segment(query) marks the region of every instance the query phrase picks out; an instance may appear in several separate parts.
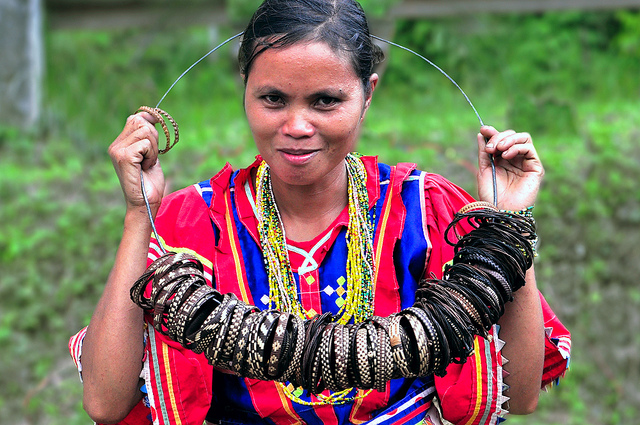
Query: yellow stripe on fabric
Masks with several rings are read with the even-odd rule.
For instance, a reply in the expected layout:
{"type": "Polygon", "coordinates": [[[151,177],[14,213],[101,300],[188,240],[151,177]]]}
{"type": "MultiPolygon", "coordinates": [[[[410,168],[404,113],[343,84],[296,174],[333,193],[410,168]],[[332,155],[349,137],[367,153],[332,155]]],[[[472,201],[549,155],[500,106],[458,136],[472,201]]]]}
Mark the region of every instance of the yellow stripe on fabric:
{"type": "Polygon", "coordinates": [[[172,411],[174,420],[171,422],[172,424],[181,425],[182,423],[178,412],[173,385],[170,367],[169,363],[168,346],[164,343],[162,343],[163,358],[165,366],[165,372],[172,411]]]}
{"type": "Polygon", "coordinates": [[[467,421],[465,425],[471,425],[476,419],[480,411],[482,404],[483,393],[482,372],[482,358],[480,352],[479,339],[475,337],[474,344],[474,352],[476,367],[476,401],[473,414],[471,418],[467,421]]]}
{"type": "Polygon", "coordinates": [[[274,382],[274,386],[277,391],[283,407],[287,413],[292,419],[294,422],[290,423],[293,425],[304,425],[304,422],[302,420],[292,408],[289,398],[283,393],[283,387],[280,385],[274,382]]]}
{"type": "Polygon", "coordinates": [[[354,403],[351,410],[350,417],[349,419],[351,423],[356,424],[362,424],[368,421],[365,420],[359,420],[355,419],[355,416],[360,408],[363,402],[365,397],[368,394],[363,390],[358,390],[358,394],[354,403]]]}
{"type": "Polygon", "coordinates": [[[385,230],[387,226],[387,222],[390,214],[391,205],[392,201],[392,193],[393,191],[392,182],[390,182],[387,189],[387,197],[384,211],[381,218],[380,232],[378,237],[378,241],[376,249],[375,269],[374,284],[374,291],[376,286],[379,271],[380,267],[380,261],[384,239],[385,230]]]}
{"type": "Polygon", "coordinates": [[[229,202],[228,196],[225,196],[225,216],[227,227],[229,241],[235,265],[238,283],[242,298],[245,303],[250,303],[246,290],[246,286],[244,281],[240,258],[238,252],[235,239],[235,234],[233,230],[234,228],[232,220],[232,213],[229,202]]]}
{"type": "Polygon", "coordinates": [[[213,263],[209,260],[195,251],[191,249],[182,247],[174,247],[170,246],[165,242],[163,238],[160,237],[160,241],[167,251],[170,252],[183,253],[192,255],[198,259],[201,263],[211,269],[213,268],[213,263]]]}

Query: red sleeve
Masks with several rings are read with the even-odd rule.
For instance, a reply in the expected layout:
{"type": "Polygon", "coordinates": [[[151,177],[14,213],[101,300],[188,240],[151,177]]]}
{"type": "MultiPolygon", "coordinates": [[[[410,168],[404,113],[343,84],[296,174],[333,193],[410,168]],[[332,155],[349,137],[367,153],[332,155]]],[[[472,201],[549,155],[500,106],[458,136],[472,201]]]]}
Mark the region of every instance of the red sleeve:
{"type": "MultiPolygon", "coordinates": [[[[151,411],[149,407],[145,405],[144,400],[140,400],[127,416],[120,422],[116,425],[152,425],[151,416],[151,411]]],[[[85,327],[72,337],[70,339],[68,346],[73,360],[80,374],[80,378],[82,379],[82,372],[81,359],[82,347],[87,328],[85,327]]]]}
{"type": "Polygon", "coordinates": [[[424,187],[425,197],[425,211],[428,234],[431,245],[431,249],[427,265],[426,277],[434,275],[441,278],[444,264],[453,258],[453,247],[445,242],[444,235],[447,227],[453,219],[454,215],[465,205],[475,201],[467,192],[439,175],[427,173],[425,177],[424,187]]]}
{"type": "Polygon", "coordinates": [[[131,411],[126,418],[116,424],[117,425],[152,425],[152,416],[150,408],[146,406],[142,399],[131,411]]]}
{"type": "Polygon", "coordinates": [[[558,381],[565,373],[568,368],[569,364],[571,345],[571,337],[570,333],[555,314],[550,307],[542,294],[540,294],[545,330],[545,355],[541,387],[544,388],[558,381]]]}

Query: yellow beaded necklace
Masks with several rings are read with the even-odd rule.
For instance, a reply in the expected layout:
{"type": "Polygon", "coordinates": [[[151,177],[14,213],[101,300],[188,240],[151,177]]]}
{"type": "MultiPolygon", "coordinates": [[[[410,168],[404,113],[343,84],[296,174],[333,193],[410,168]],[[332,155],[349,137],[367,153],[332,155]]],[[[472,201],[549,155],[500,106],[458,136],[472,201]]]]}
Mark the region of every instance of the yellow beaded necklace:
{"type": "MultiPolygon", "coordinates": [[[[349,153],[346,158],[346,163],[348,182],[348,207],[349,221],[346,235],[348,251],[348,255],[346,268],[347,298],[337,314],[337,324],[347,324],[353,319],[355,324],[373,316],[373,279],[374,273],[373,250],[373,224],[368,212],[368,195],[366,187],[366,171],[361,159],[349,153]]],[[[266,267],[268,271],[270,308],[293,313],[304,319],[310,318],[300,303],[287,249],[285,234],[280,215],[272,190],[269,166],[263,161],[257,171],[256,203],[259,226],[259,233],[266,267]]]]}
{"type": "MultiPolygon", "coordinates": [[[[346,268],[347,298],[334,319],[338,324],[357,323],[363,321],[373,316],[374,306],[374,289],[373,222],[368,212],[368,195],[366,187],[366,170],[360,158],[353,154],[348,154],[345,159],[347,172],[348,210],[349,220],[346,234],[348,253],[346,268]]],[[[298,296],[297,286],[293,273],[286,244],[285,232],[272,189],[269,167],[263,160],[257,171],[256,184],[256,205],[259,233],[266,267],[268,272],[270,308],[292,313],[304,319],[312,318],[304,310],[298,296]]],[[[293,401],[303,404],[342,404],[367,395],[370,391],[347,397],[354,390],[350,389],[334,393],[329,396],[319,395],[320,402],[310,402],[299,399],[299,392],[279,382],[285,394],[293,401]]]]}

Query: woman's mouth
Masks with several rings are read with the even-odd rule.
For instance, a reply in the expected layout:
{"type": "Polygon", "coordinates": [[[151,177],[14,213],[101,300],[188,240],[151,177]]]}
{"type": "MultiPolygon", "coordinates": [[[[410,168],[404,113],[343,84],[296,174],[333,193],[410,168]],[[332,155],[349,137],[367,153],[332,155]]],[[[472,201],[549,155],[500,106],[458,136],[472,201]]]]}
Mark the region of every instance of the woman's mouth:
{"type": "Polygon", "coordinates": [[[302,165],[309,161],[312,157],[316,155],[318,151],[314,150],[300,150],[288,149],[279,150],[281,154],[285,160],[295,165],[302,165]]]}

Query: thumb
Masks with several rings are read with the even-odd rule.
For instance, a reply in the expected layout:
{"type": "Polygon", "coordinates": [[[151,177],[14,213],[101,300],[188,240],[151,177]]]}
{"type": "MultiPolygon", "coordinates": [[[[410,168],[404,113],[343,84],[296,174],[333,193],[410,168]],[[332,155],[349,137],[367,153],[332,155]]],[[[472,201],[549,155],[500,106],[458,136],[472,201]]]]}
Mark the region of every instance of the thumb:
{"type": "Polygon", "coordinates": [[[487,151],[486,147],[488,139],[480,133],[477,134],[478,150],[478,164],[480,171],[481,171],[491,166],[491,158],[492,154],[487,151]]]}

